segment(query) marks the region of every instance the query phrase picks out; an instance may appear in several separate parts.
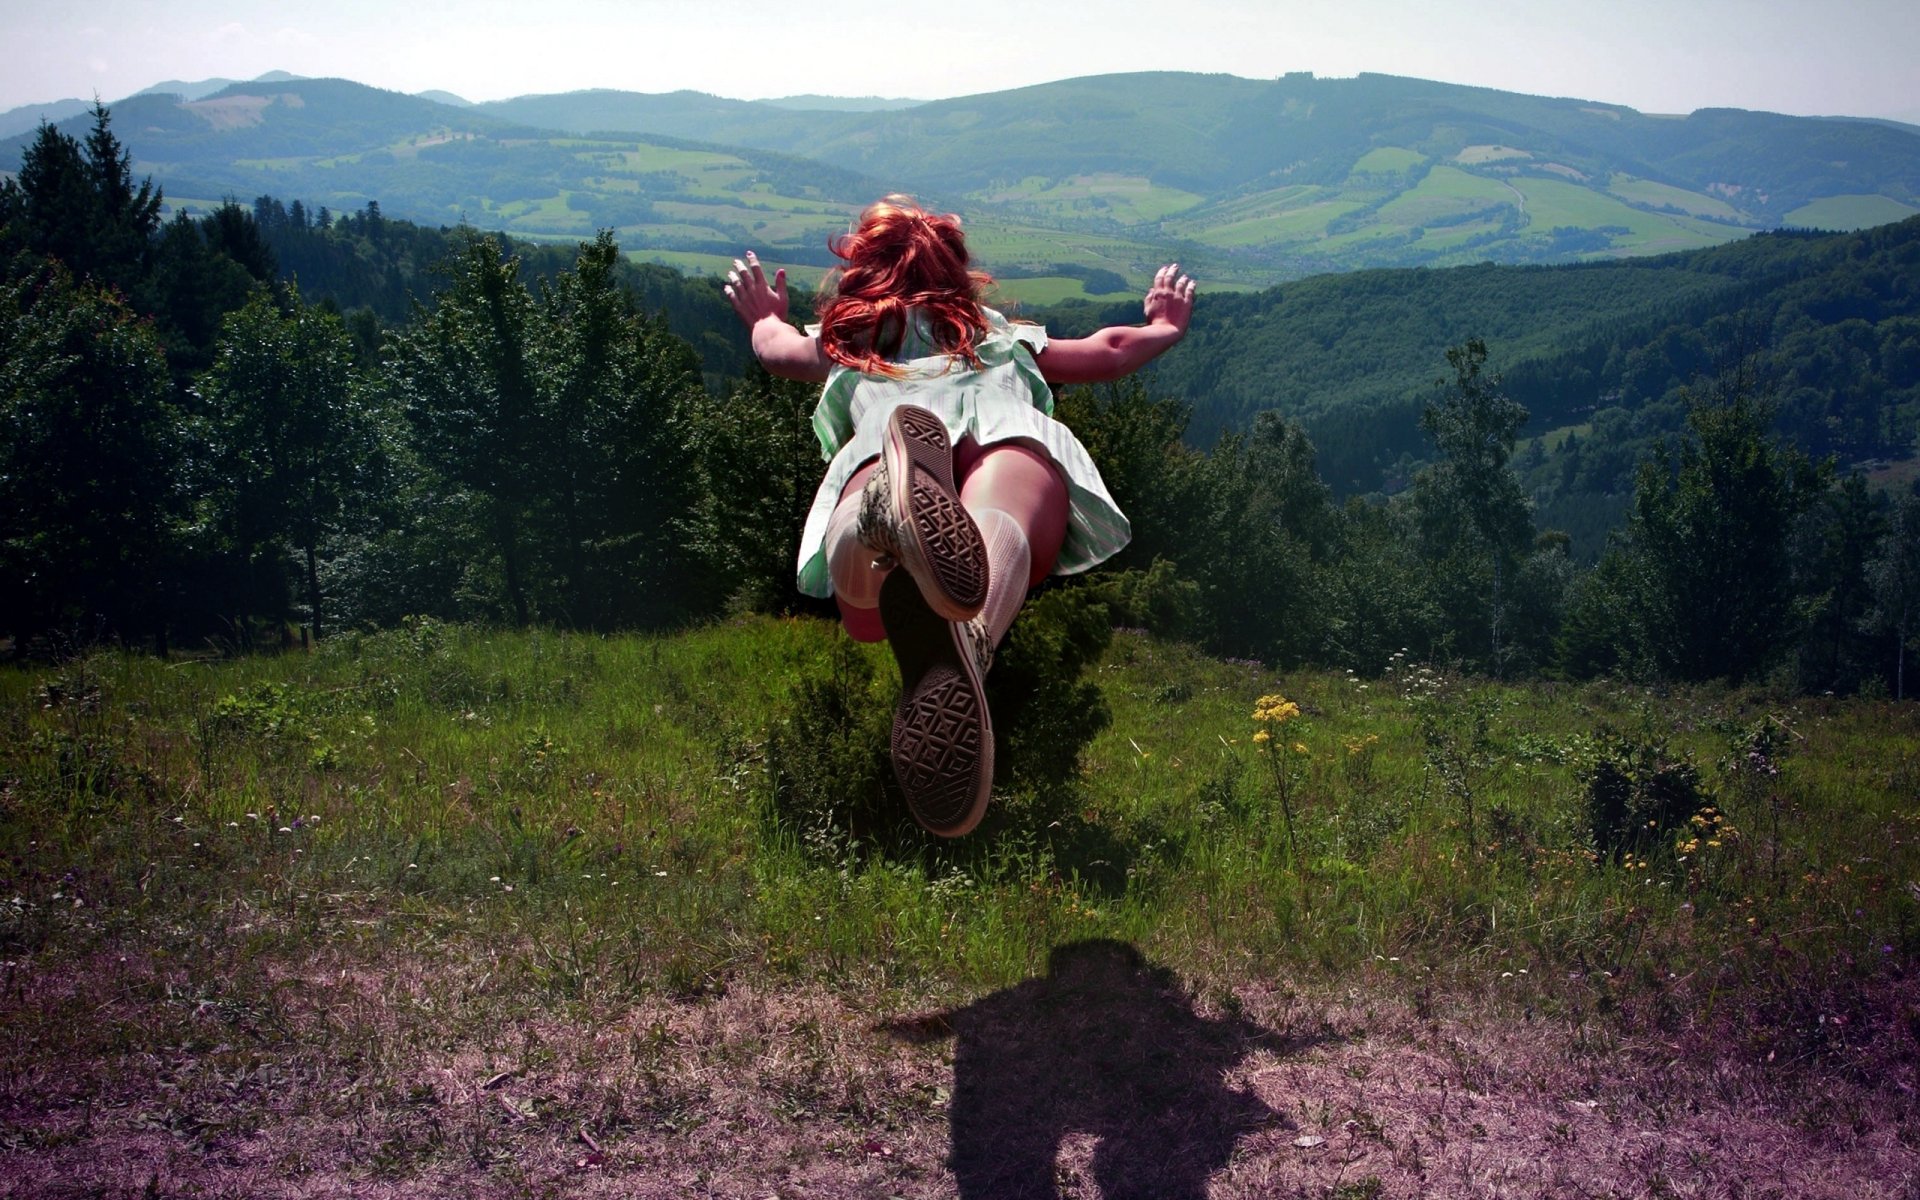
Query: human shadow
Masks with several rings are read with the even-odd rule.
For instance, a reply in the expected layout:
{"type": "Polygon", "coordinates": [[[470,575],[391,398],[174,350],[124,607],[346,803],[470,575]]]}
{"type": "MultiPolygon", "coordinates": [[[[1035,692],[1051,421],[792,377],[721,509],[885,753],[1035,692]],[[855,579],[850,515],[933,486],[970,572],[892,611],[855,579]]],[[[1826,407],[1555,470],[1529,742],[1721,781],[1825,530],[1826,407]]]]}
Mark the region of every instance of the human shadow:
{"type": "Polygon", "coordinates": [[[1207,1177],[1226,1164],[1239,1138],[1285,1120],[1251,1093],[1228,1087],[1224,1075],[1256,1047],[1287,1055],[1327,1038],[1282,1036],[1240,1017],[1202,1018],[1168,969],[1151,964],[1130,944],[1103,938],[1062,945],[1051,953],[1048,973],[954,1010],[891,1022],[884,1028],[907,1040],[930,1041],[952,1036],[955,1043],[950,1162],[962,1198],[1055,1198],[1055,1160],[1064,1137],[1078,1132],[1099,1139],[1091,1164],[1095,1180],[1108,1200],[1142,1196],[1176,1200],[1205,1197],[1207,1177]]]}

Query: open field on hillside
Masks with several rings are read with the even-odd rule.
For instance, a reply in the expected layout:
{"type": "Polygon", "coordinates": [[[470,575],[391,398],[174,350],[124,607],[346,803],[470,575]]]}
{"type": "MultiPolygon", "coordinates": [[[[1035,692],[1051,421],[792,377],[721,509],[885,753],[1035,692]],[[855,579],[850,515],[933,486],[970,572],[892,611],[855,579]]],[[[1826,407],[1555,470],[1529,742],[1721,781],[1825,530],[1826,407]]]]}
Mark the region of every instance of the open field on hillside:
{"type": "Polygon", "coordinates": [[[1636,209],[1599,192],[1565,181],[1528,176],[1512,179],[1513,186],[1525,196],[1530,231],[1541,234],[1558,227],[1624,227],[1629,233],[1616,235],[1613,248],[1641,253],[1691,249],[1717,244],[1747,235],[1745,230],[1675,215],[1651,213],[1636,209]]]}
{"type": "Polygon", "coordinates": [[[1837,230],[1865,229],[1906,219],[1920,211],[1888,197],[1876,195],[1861,195],[1823,198],[1797,209],[1787,215],[1786,224],[1797,227],[1837,230]]]}
{"type": "Polygon", "coordinates": [[[1623,173],[1615,173],[1608,185],[1608,192],[1632,202],[1655,207],[1670,206],[1697,216],[1739,220],[1741,215],[1738,210],[1718,198],[1649,180],[1635,178],[1623,173]]]}
{"type": "Polygon", "coordinates": [[[857,831],[787,791],[830,751],[792,743],[797,686],[884,715],[893,683],[885,652],[847,651],[823,622],[751,619],[666,638],[481,633],[431,624],[332,641],[312,656],[169,662],[105,655],[0,674],[0,972],[0,1194],[839,1196],[1067,1195],[1362,1196],[1905,1196],[1920,1179],[1915,1142],[1920,718],[1911,704],[1790,700],[1763,694],[1488,685],[1396,659],[1385,676],[1281,675],[1120,632],[1090,677],[1112,719],[1057,788],[1004,794],[980,835],[938,846],[897,825],[857,831]],[[1596,764],[1638,752],[1699,780],[1704,808],[1597,854],[1585,795],[1596,764]],[[1278,693],[1299,706],[1259,724],[1255,702],[1278,693]]]}
{"type": "Polygon", "coordinates": [[[1110,220],[1125,225],[1154,222],[1203,202],[1204,196],[1155,183],[1143,177],[1104,173],[1093,173],[1058,179],[1030,177],[1013,186],[991,189],[979,193],[979,198],[993,204],[1014,204],[1040,211],[1053,218],[1110,220]]]}

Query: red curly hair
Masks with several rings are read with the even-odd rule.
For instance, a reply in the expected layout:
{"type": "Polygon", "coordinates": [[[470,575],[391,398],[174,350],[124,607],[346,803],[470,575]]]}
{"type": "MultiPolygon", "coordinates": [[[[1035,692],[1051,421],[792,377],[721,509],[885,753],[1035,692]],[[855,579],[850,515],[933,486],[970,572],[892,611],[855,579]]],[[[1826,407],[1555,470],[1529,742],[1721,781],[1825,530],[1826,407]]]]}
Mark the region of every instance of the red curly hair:
{"type": "Polygon", "coordinates": [[[957,215],[929,213],[908,197],[890,194],[867,208],[851,232],[832,239],[829,249],[846,263],[829,277],[830,296],[819,306],[821,348],[831,360],[864,373],[898,377],[902,370],[888,360],[903,344],[910,310],[920,310],[940,351],[979,367],[974,347],[987,328],[979,297],[993,281],[989,275],[973,269],[957,215]]]}

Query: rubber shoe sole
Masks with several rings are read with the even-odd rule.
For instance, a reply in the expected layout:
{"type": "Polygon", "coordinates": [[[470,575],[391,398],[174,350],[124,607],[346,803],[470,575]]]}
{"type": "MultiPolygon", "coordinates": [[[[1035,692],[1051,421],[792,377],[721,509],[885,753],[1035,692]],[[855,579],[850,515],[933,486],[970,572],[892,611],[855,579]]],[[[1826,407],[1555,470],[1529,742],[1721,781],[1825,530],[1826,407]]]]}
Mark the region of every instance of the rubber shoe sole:
{"type": "Polygon", "coordinates": [[[889,548],[918,584],[929,606],[947,621],[964,621],[977,614],[985,600],[989,574],[986,546],[976,524],[960,502],[954,479],[952,447],[946,428],[937,415],[925,409],[903,405],[890,414],[884,447],[897,545],[889,548]]]}
{"type": "Polygon", "coordinates": [[[921,826],[940,837],[959,837],[977,826],[990,800],[994,761],[994,741],[985,693],[965,625],[945,620],[930,608],[913,580],[896,571],[882,583],[879,612],[902,675],[902,690],[891,733],[891,756],[894,770],[910,812],[921,826]]]}

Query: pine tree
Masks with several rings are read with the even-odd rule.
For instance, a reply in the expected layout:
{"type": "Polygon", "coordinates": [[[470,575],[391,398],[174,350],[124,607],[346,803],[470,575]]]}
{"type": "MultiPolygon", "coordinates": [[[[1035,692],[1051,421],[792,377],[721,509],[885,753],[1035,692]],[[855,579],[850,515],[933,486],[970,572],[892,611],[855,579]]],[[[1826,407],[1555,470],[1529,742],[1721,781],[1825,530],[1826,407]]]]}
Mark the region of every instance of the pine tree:
{"type": "Polygon", "coordinates": [[[1761,675],[1792,645],[1800,623],[1794,610],[1790,537],[1795,521],[1828,487],[1831,465],[1815,466],[1796,450],[1776,445],[1768,434],[1770,410],[1758,394],[1752,372],[1743,366],[1691,395],[1687,437],[1677,447],[1664,445],[1640,468],[1625,538],[1629,556],[1626,585],[1648,668],[1664,677],[1698,681],[1720,678],[1743,682],[1761,675]]]}

